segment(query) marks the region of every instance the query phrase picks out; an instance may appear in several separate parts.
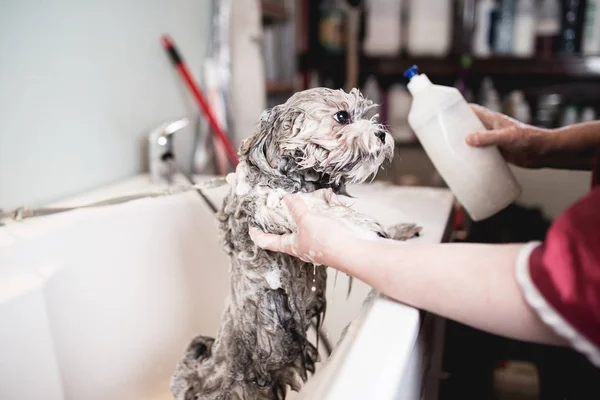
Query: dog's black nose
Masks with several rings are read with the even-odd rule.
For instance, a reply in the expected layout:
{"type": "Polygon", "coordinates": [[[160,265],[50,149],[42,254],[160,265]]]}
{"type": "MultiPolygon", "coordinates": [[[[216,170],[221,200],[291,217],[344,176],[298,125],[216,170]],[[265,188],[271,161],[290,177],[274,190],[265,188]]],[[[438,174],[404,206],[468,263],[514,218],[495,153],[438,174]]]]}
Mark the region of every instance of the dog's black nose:
{"type": "Polygon", "coordinates": [[[385,144],[386,131],[381,130],[374,133],[376,137],[380,139],[383,144],[385,144]]]}

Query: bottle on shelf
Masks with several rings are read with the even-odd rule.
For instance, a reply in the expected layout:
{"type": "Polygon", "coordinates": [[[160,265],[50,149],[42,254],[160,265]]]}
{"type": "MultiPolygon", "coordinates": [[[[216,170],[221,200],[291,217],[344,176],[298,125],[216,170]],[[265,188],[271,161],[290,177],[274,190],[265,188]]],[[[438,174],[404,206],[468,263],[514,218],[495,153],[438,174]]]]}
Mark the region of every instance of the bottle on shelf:
{"type": "Polygon", "coordinates": [[[392,56],[400,53],[402,36],[401,31],[402,10],[403,0],[368,0],[366,3],[367,10],[366,17],[366,28],[365,38],[363,42],[363,50],[366,55],[371,56],[392,56]]]}
{"type": "Polygon", "coordinates": [[[496,28],[497,29],[495,45],[495,52],[502,55],[508,55],[512,53],[513,46],[515,7],[515,0],[502,0],[500,4],[500,18],[496,28]]]}
{"type": "Polygon", "coordinates": [[[502,107],[500,97],[498,93],[495,89],[492,88],[489,92],[488,94],[487,101],[484,103],[482,105],[492,111],[497,112],[502,112],[502,107]]]}
{"type": "Polygon", "coordinates": [[[568,55],[581,53],[582,36],[583,32],[583,25],[585,17],[585,2],[582,0],[565,0],[563,4],[561,26],[561,34],[559,48],[559,53],[568,55]]]}
{"type": "Polygon", "coordinates": [[[466,135],[473,132],[482,132],[486,129],[457,89],[433,84],[425,74],[419,74],[416,66],[405,71],[405,76],[409,79],[408,88],[413,97],[411,108],[408,117],[409,123],[432,162],[441,176],[470,216],[475,221],[483,220],[497,213],[512,203],[519,197],[521,189],[498,149],[494,147],[476,148],[468,145],[465,141],[466,135]]]}
{"type": "Polygon", "coordinates": [[[594,121],[597,119],[597,115],[596,110],[592,107],[588,106],[583,108],[580,117],[580,122],[589,122],[594,121]]]}
{"type": "Polygon", "coordinates": [[[318,40],[321,47],[326,53],[335,54],[339,54],[343,52],[345,45],[345,13],[339,1],[335,0],[324,0],[320,5],[318,40]]]}
{"type": "Polygon", "coordinates": [[[514,32],[512,46],[512,53],[518,57],[528,58],[533,56],[535,51],[535,35],[536,29],[535,6],[535,0],[521,0],[516,2],[514,32]]]}
{"type": "Polygon", "coordinates": [[[409,0],[408,14],[408,32],[407,51],[412,56],[430,56],[441,57],[445,56],[449,53],[451,45],[452,29],[451,25],[452,21],[452,6],[453,2],[450,0],[409,0]]]}
{"type": "Polygon", "coordinates": [[[599,0],[587,0],[582,40],[582,52],[586,55],[600,55],[600,7],[599,0]]]}
{"type": "Polygon", "coordinates": [[[501,104],[500,97],[494,86],[492,81],[489,77],[485,77],[481,84],[479,95],[479,104],[495,112],[502,112],[502,108],[501,104]]]}
{"type": "Polygon", "coordinates": [[[495,50],[497,41],[498,26],[500,23],[500,19],[501,13],[500,8],[499,1],[496,1],[496,6],[491,10],[490,17],[489,44],[493,52],[495,50]]]}
{"type": "Polygon", "coordinates": [[[477,100],[479,104],[483,105],[484,104],[488,101],[489,96],[489,92],[494,89],[493,83],[490,77],[486,76],[487,77],[484,77],[481,83],[479,91],[477,100]]]}
{"type": "Polygon", "coordinates": [[[473,36],[472,51],[474,56],[482,58],[491,56],[492,50],[490,40],[490,34],[492,15],[493,11],[497,9],[497,5],[495,0],[481,0],[476,3],[475,29],[473,36]]]}
{"type": "Polygon", "coordinates": [[[506,104],[506,108],[505,113],[518,121],[528,124],[531,123],[531,110],[529,104],[528,104],[522,91],[518,90],[515,90],[508,95],[506,104]]]}
{"type": "Polygon", "coordinates": [[[563,111],[559,125],[561,127],[572,125],[579,121],[579,115],[577,106],[573,104],[567,104],[563,111]]]}
{"type": "Polygon", "coordinates": [[[541,95],[538,101],[538,103],[536,114],[536,120],[535,124],[541,127],[550,129],[556,127],[559,111],[562,104],[562,99],[560,95],[555,93],[541,95]]]}
{"type": "Polygon", "coordinates": [[[538,5],[538,13],[536,21],[536,55],[547,57],[554,55],[556,52],[560,35],[561,23],[561,5],[559,0],[541,0],[538,5]]]}

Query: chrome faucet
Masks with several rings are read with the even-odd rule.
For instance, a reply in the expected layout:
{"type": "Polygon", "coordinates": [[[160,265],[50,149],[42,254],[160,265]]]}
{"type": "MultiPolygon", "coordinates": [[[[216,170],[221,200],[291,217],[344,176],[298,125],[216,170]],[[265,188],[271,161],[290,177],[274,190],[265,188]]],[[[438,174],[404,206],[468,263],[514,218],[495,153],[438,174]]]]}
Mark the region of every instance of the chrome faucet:
{"type": "Polygon", "coordinates": [[[171,184],[178,170],[173,147],[173,134],[187,126],[190,122],[188,118],[179,118],[181,119],[167,121],[153,129],[148,135],[148,159],[151,181],[155,183],[162,183],[171,184]]]}

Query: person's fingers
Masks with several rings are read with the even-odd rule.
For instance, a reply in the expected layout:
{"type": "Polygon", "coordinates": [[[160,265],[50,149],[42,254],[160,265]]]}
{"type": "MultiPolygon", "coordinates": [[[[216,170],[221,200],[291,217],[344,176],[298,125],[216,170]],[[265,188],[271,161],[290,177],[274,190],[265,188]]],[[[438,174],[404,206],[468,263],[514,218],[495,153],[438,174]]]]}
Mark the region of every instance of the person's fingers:
{"type": "Polygon", "coordinates": [[[273,251],[290,253],[292,251],[292,247],[293,239],[292,234],[281,235],[269,234],[265,233],[259,229],[254,227],[250,227],[249,232],[251,238],[256,245],[264,249],[273,251]]]}
{"type": "Polygon", "coordinates": [[[285,195],[283,199],[294,220],[297,221],[307,212],[309,211],[309,207],[299,196],[293,195],[285,195]]]}
{"type": "Polygon", "coordinates": [[[470,104],[471,109],[473,110],[478,118],[483,124],[487,128],[485,129],[490,129],[494,128],[494,124],[499,123],[502,117],[501,115],[484,107],[477,104],[470,104]]]}
{"type": "Polygon", "coordinates": [[[510,144],[514,144],[517,139],[518,133],[517,127],[510,127],[486,132],[478,132],[467,135],[465,139],[467,144],[475,147],[498,146],[505,146],[510,144]]]}

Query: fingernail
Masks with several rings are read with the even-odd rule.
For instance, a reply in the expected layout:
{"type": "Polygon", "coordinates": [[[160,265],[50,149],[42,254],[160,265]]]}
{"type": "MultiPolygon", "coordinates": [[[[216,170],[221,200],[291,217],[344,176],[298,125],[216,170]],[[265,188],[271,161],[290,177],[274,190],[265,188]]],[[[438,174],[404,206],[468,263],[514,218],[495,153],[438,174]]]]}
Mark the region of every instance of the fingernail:
{"type": "Polygon", "coordinates": [[[479,143],[479,139],[478,134],[471,134],[466,136],[466,143],[473,146],[477,146],[479,143]]]}

